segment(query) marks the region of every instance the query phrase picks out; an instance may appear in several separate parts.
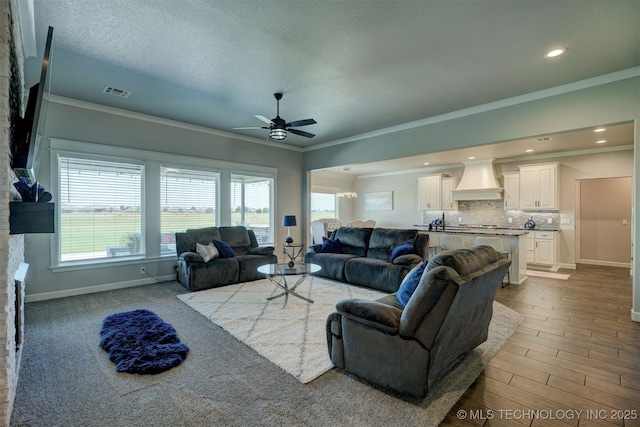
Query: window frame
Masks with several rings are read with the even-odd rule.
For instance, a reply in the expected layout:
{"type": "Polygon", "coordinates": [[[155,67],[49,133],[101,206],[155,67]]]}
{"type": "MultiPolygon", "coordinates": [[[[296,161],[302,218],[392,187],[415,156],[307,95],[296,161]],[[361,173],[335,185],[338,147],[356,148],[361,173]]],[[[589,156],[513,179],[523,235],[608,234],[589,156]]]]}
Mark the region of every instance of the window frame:
{"type": "MultiPolygon", "coordinates": [[[[139,162],[145,166],[143,194],[144,212],[144,231],[146,246],[145,255],[138,257],[116,258],[63,263],[59,263],[59,233],[50,234],[50,268],[53,273],[124,265],[134,265],[146,262],[159,262],[169,260],[177,255],[166,254],[162,256],[160,238],[161,229],[160,216],[160,165],[173,165],[177,167],[215,171],[220,172],[217,212],[219,226],[227,225],[231,217],[225,212],[230,210],[231,199],[230,192],[230,177],[232,173],[243,175],[255,175],[273,178],[272,198],[271,202],[274,207],[270,213],[272,226],[275,233],[275,198],[278,182],[277,168],[239,163],[202,157],[197,157],[138,149],[56,138],[49,138],[49,186],[53,194],[53,202],[57,202],[57,197],[60,193],[60,180],[58,174],[59,155],[82,156],[106,159],[125,160],[129,162],[139,162]]],[[[55,228],[60,230],[60,203],[56,203],[55,214],[55,228]]]]}
{"type": "Polygon", "coordinates": [[[339,199],[335,194],[340,191],[339,187],[320,186],[314,185],[311,189],[309,199],[309,215],[310,221],[313,221],[313,206],[311,201],[314,194],[324,194],[333,195],[334,199],[334,217],[332,218],[338,219],[340,218],[339,213],[339,199]]]}
{"type": "MultiPolygon", "coordinates": [[[[275,204],[275,189],[277,181],[275,176],[271,176],[270,174],[258,173],[253,173],[245,171],[236,170],[232,170],[230,174],[229,186],[230,196],[231,200],[233,191],[232,186],[234,182],[234,176],[243,176],[267,179],[271,181],[269,191],[270,191],[269,198],[269,230],[268,239],[265,241],[258,241],[260,245],[273,245],[275,241],[275,213],[276,209],[275,204]]],[[[231,216],[232,204],[230,199],[228,212],[231,216]]],[[[250,230],[251,226],[248,227],[250,230]]]]}
{"type": "MultiPolygon", "coordinates": [[[[160,173],[159,177],[160,181],[160,191],[162,191],[162,168],[170,169],[187,170],[197,172],[206,172],[215,175],[215,207],[214,205],[215,213],[215,223],[210,226],[217,226],[220,222],[220,205],[221,207],[220,198],[220,186],[221,174],[219,170],[215,169],[209,169],[171,163],[163,163],[160,164],[160,173]]],[[[163,252],[161,243],[160,256],[167,257],[177,256],[178,254],[174,252],[163,252]]],[[[163,208],[161,203],[160,208],[160,227],[159,231],[161,235],[163,226],[162,221],[162,212],[163,208]]],[[[160,199],[162,202],[162,195],[160,195],[160,199]]],[[[183,232],[187,230],[179,230],[183,232]]]]}
{"type": "MultiPolygon", "coordinates": [[[[140,185],[141,193],[139,197],[140,207],[140,231],[142,247],[140,253],[124,256],[92,258],[75,260],[62,260],[62,233],[55,233],[56,252],[55,259],[55,265],[66,266],[100,263],[109,263],[123,260],[142,259],[146,257],[146,252],[144,244],[145,240],[144,234],[146,213],[145,204],[145,195],[144,191],[145,185],[146,168],[144,163],[136,159],[130,159],[121,157],[98,155],[92,155],[84,153],[66,152],[58,152],[56,156],[56,168],[54,171],[58,181],[56,188],[56,195],[62,194],[61,190],[62,182],[60,175],[62,166],[60,160],[61,157],[100,162],[107,162],[125,165],[134,165],[140,167],[140,185]]],[[[62,203],[56,203],[56,230],[62,230],[62,203]]]]}

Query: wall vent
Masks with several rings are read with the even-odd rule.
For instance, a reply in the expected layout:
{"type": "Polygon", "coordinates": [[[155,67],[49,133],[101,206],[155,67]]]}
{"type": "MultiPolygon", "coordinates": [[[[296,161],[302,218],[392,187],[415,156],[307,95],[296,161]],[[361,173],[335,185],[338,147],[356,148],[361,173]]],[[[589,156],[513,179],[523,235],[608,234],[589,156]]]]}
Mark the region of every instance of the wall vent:
{"type": "Polygon", "coordinates": [[[119,97],[124,98],[128,98],[131,93],[131,92],[109,86],[105,86],[103,92],[109,94],[119,97]]]}

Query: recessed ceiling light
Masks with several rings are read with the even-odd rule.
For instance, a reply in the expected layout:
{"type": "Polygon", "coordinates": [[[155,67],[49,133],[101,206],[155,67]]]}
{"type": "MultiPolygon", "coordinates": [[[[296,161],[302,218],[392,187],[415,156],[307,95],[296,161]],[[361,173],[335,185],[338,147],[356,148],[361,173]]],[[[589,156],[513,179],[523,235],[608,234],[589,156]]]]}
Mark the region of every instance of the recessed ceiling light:
{"type": "Polygon", "coordinates": [[[598,129],[594,129],[593,132],[599,133],[602,132],[603,132],[607,129],[605,128],[596,128],[598,129]]]}
{"type": "Polygon", "coordinates": [[[431,163],[427,162],[424,162],[423,165],[428,165],[431,163]]]}
{"type": "Polygon", "coordinates": [[[531,149],[524,150],[528,153],[533,152],[535,151],[532,149],[531,149]]]}
{"type": "Polygon", "coordinates": [[[471,160],[475,159],[475,157],[473,156],[469,156],[468,159],[471,160]]]}
{"type": "Polygon", "coordinates": [[[607,140],[599,140],[595,142],[598,144],[602,144],[607,142],[607,140]]]}
{"type": "Polygon", "coordinates": [[[545,58],[554,58],[566,53],[567,49],[565,48],[556,48],[544,54],[545,58]]]}

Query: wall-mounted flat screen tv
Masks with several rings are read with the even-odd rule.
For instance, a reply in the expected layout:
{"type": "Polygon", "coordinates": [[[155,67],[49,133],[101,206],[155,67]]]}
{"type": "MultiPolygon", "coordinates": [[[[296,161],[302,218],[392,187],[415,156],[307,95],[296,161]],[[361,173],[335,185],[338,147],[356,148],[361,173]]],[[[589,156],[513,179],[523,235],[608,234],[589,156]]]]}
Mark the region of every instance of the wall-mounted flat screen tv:
{"type": "Polygon", "coordinates": [[[36,180],[37,172],[39,148],[45,125],[50,92],[52,56],[53,27],[49,27],[45,47],[40,78],[39,82],[32,86],[29,91],[28,100],[24,116],[19,125],[16,140],[12,142],[12,154],[11,165],[18,177],[26,177],[32,182],[36,180]]]}

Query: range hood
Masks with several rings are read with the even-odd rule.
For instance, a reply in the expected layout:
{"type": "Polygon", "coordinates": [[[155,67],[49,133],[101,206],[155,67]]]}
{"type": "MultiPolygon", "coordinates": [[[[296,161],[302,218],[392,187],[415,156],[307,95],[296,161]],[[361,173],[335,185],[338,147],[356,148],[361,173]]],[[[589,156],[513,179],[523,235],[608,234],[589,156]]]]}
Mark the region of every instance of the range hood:
{"type": "Polygon", "coordinates": [[[453,199],[457,201],[490,200],[499,200],[503,198],[503,188],[498,186],[494,171],[493,164],[494,159],[488,159],[465,162],[463,162],[465,168],[461,179],[457,187],[453,192],[453,199]]]}

